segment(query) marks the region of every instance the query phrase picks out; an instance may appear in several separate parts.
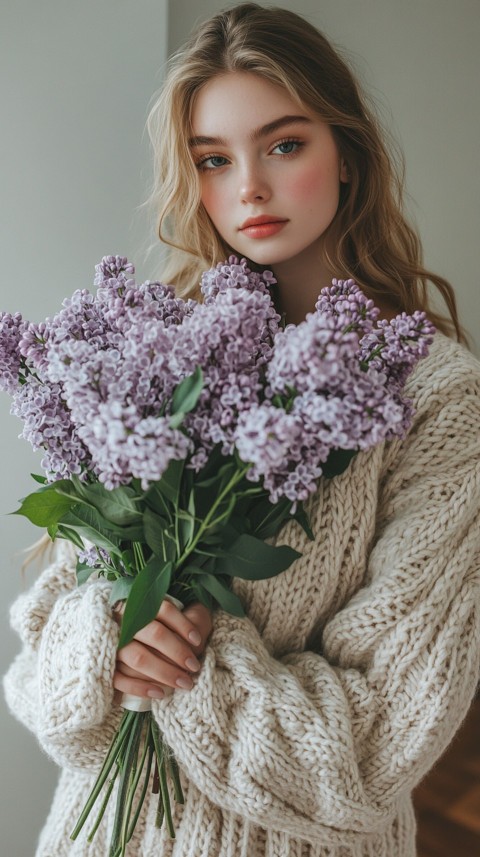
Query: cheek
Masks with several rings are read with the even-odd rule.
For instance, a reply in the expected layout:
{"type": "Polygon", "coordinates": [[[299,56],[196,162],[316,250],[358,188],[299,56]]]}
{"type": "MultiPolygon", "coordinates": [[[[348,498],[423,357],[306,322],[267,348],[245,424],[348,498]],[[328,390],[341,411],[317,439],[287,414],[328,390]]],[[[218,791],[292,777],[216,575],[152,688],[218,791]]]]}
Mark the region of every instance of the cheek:
{"type": "Polygon", "coordinates": [[[336,166],[320,168],[316,163],[302,170],[285,185],[285,189],[292,200],[302,204],[310,210],[319,206],[336,207],[338,203],[339,193],[339,181],[338,170],[336,166]]]}
{"type": "Polygon", "coordinates": [[[201,201],[205,209],[213,221],[222,216],[229,208],[225,193],[220,192],[219,186],[212,186],[219,183],[205,182],[201,192],[201,201]]]}
{"type": "Polygon", "coordinates": [[[201,191],[201,201],[208,214],[211,215],[213,206],[213,202],[214,198],[212,195],[211,190],[208,188],[203,187],[201,191]]]}

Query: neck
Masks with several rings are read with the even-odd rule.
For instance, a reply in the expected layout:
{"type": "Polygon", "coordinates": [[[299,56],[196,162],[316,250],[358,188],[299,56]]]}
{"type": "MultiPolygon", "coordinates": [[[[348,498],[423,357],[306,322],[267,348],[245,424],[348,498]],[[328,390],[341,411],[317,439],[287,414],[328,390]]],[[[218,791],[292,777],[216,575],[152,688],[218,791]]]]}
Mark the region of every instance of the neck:
{"type": "MultiPolygon", "coordinates": [[[[331,285],[333,276],[342,277],[341,272],[332,272],[323,260],[317,250],[310,259],[304,255],[275,264],[273,272],[277,282],[275,304],[278,312],[285,317],[286,323],[299,324],[304,320],[307,314],[315,311],[315,304],[322,289],[331,285]]],[[[380,311],[379,318],[390,320],[401,311],[386,297],[378,297],[373,300],[380,311]]]]}
{"type": "Polygon", "coordinates": [[[304,253],[301,259],[297,257],[274,265],[274,275],[277,281],[277,310],[284,315],[287,323],[300,324],[309,312],[314,312],[316,302],[322,288],[331,285],[332,274],[317,252],[312,259],[305,258],[304,253]]]}

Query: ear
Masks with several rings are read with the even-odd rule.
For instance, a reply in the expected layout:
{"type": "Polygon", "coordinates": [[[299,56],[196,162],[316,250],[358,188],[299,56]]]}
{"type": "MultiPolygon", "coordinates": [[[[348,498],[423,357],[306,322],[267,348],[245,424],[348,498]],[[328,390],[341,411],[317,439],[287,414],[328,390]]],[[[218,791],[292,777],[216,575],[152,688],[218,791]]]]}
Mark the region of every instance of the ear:
{"type": "Polygon", "coordinates": [[[341,183],[349,183],[350,179],[350,175],[348,167],[344,159],[341,157],[340,166],[340,171],[339,178],[341,183]]]}

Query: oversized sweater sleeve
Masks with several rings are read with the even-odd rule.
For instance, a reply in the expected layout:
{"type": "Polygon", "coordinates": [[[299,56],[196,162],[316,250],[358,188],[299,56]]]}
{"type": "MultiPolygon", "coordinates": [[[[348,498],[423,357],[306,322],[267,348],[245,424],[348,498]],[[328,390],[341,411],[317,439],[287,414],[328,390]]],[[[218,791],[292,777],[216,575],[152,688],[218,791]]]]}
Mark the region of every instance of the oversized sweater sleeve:
{"type": "Polygon", "coordinates": [[[21,638],[23,647],[4,678],[5,696],[12,714],[36,735],[42,747],[58,764],[70,768],[96,768],[102,762],[106,748],[118,723],[121,711],[113,702],[113,674],[115,666],[118,631],[108,603],[110,584],[97,580],[76,589],[73,553],[69,544],[59,543],[52,563],[40,576],[31,590],[19,596],[11,609],[11,623],[21,638]]]}
{"type": "Polygon", "coordinates": [[[431,389],[425,399],[418,397],[416,422],[406,441],[392,443],[387,450],[376,535],[363,585],[325,625],[319,646],[313,650],[273,657],[250,619],[217,612],[203,667],[192,692],[181,692],[154,704],[155,718],[187,775],[213,802],[265,826],[332,845],[352,843],[360,832],[379,833],[392,818],[396,802],[408,794],[442,753],[468,711],[478,677],[480,644],[479,562],[480,544],[480,385],[461,374],[443,389],[431,389]]]}

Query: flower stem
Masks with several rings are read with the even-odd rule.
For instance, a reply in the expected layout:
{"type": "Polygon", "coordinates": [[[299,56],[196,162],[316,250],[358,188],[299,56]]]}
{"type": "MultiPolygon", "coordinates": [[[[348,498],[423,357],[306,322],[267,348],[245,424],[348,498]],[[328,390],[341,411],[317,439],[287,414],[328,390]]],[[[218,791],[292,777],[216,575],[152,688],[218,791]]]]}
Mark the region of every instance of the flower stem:
{"type": "Polygon", "coordinates": [[[179,558],[175,566],[179,568],[193,551],[205,532],[212,523],[212,520],[218,507],[224,499],[231,491],[244,477],[251,465],[249,463],[236,472],[215,500],[205,517],[197,533],[192,541],[179,558]]]}
{"type": "Polygon", "coordinates": [[[70,837],[74,841],[80,832],[108,776],[113,765],[119,758],[125,742],[128,736],[131,722],[135,716],[135,712],[125,711],[118,731],[113,739],[101,770],[94,785],[79,819],[70,837]]]}
{"type": "Polygon", "coordinates": [[[133,542],[132,545],[135,559],[137,566],[137,573],[141,571],[144,567],[146,563],[143,551],[143,547],[141,543],[137,542],[133,542]]]}
{"type": "Polygon", "coordinates": [[[114,784],[120,770],[118,763],[115,770],[115,771],[111,778],[104,798],[102,802],[101,807],[94,825],[87,838],[87,842],[91,843],[104,815],[109,800],[113,789],[114,784]]]}
{"type": "Polygon", "coordinates": [[[145,713],[132,712],[134,716],[125,749],[119,761],[121,772],[112,837],[109,854],[113,857],[121,844],[120,854],[124,856],[126,844],[125,837],[129,819],[125,812],[128,802],[129,793],[136,771],[139,743],[145,717],[145,713]]]}
{"type": "MultiPolygon", "coordinates": [[[[131,784],[127,798],[126,808],[124,812],[124,817],[122,833],[122,846],[125,847],[133,834],[134,824],[129,826],[129,822],[132,811],[133,802],[140,778],[145,765],[145,762],[149,748],[149,724],[147,724],[143,750],[139,765],[132,769],[134,773],[133,781],[131,784]]],[[[137,808],[136,815],[137,818],[141,807],[142,800],[137,808]]],[[[142,731],[144,724],[142,722],[142,731]]]]}
{"type": "Polygon", "coordinates": [[[175,839],[175,832],[171,812],[170,800],[167,783],[165,754],[162,737],[156,723],[152,718],[151,725],[151,733],[153,738],[157,759],[158,770],[160,786],[159,809],[157,812],[157,818],[156,827],[161,826],[164,814],[166,824],[170,838],[175,839]],[[158,820],[160,813],[160,800],[163,806],[163,810],[161,817],[160,826],[158,820]]]}
{"type": "Polygon", "coordinates": [[[178,763],[172,752],[171,754],[167,755],[167,761],[174,787],[175,801],[183,805],[185,801],[181,784],[178,763]]]}
{"type": "Polygon", "coordinates": [[[154,747],[150,741],[146,740],[146,745],[148,748],[148,756],[146,764],[146,768],[144,781],[141,794],[136,808],[134,816],[129,829],[127,841],[131,839],[142,807],[145,799],[149,783],[150,776],[154,754],[154,747]]]}

